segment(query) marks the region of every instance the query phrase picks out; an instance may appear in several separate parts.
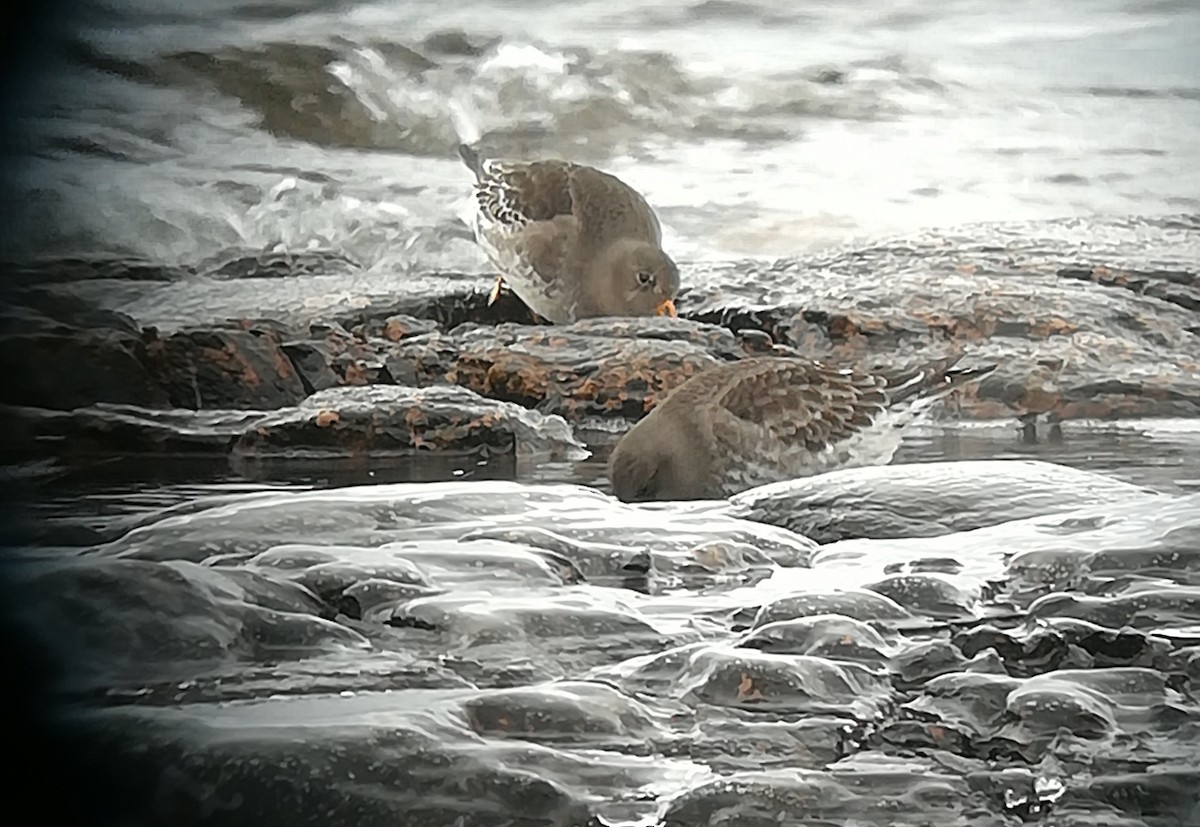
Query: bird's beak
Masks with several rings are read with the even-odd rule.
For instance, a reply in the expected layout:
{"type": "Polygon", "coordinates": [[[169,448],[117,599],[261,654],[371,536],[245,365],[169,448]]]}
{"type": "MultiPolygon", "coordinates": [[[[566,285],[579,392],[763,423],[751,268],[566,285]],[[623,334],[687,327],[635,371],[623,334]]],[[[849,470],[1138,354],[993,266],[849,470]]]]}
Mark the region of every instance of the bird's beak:
{"type": "Polygon", "coordinates": [[[662,316],[677,317],[677,312],[674,304],[672,300],[669,298],[666,299],[656,307],[655,314],[657,316],[662,316]]]}

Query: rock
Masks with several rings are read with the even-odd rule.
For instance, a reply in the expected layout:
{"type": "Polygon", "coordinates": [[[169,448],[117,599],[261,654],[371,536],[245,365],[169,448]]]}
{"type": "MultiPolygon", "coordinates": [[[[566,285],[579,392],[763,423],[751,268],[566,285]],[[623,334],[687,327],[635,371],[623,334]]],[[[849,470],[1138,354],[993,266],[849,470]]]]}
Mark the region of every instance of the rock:
{"type": "Polygon", "coordinates": [[[533,328],[508,324],[490,328],[467,326],[441,335],[402,341],[387,361],[392,374],[408,368],[424,383],[442,381],[463,385],[480,394],[563,416],[572,423],[592,417],[641,418],[661,396],[695,374],[724,360],[746,355],[735,337],[726,330],[714,326],[658,318],[641,320],[596,319],[563,326],[533,328]]]}
{"type": "Polygon", "coordinates": [[[5,396],[8,404],[63,410],[91,405],[97,402],[120,403],[150,407],[167,404],[168,397],[146,366],[147,348],[140,335],[122,330],[97,329],[36,333],[17,333],[0,336],[0,368],[5,378],[5,396]]]}
{"type": "Polygon", "coordinates": [[[208,408],[276,408],[295,404],[305,397],[305,388],[274,333],[230,329],[189,329],[150,343],[146,353],[156,376],[173,406],[198,410],[208,408]]]}
{"type": "Polygon", "coordinates": [[[90,277],[96,269],[63,262],[59,294],[71,291],[106,310],[122,309],[147,325],[209,329],[252,308],[298,330],[319,322],[355,331],[356,343],[338,343],[314,333],[284,340],[303,377],[299,386],[270,372],[271,346],[252,356],[249,342],[220,342],[243,356],[263,384],[234,388],[229,377],[205,377],[199,403],[191,381],[193,362],[211,366],[212,355],[173,359],[160,376],[175,406],[268,406],[266,396],[296,401],[296,394],[346,384],[449,382],[575,421],[592,416],[638,418],[666,391],[699,369],[748,353],[789,352],[879,370],[960,349],[972,360],[1001,363],[1000,370],[952,398],[958,415],[970,418],[1045,415],[1061,419],[1200,414],[1200,282],[1200,226],[1183,219],[1106,219],[1086,222],[975,226],[944,233],[933,232],[767,264],[760,262],[701,262],[688,267],[688,285],[677,303],[685,319],[633,323],[611,319],[589,326],[533,327],[521,303],[505,293],[493,306],[486,303],[487,278],[472,273],[376,274],[365,280],[355,264],[327,251],[254,253],[199,267],[222,278],[139,279],[141,264],[131,262],[125,279],[119,264],[106,265],[103,282],[90,277]],[[704,329],[687,321],[717,324],[704,329]]]}
{"type": "Polygon", "coordinates": [[[905,827],[935,823],[968,823],[982,827],[1001,827],[1009,822],[1007,817],[988,814],[982,793],[970,794],[964,780],[948,775],[934,764],[927,769],[918,764],[885,765],[881,767],[852,768],[842,765],[835,771],[782,769],[771,772],[742,772],[700,782],[668,803],[660,823],[662,827],[688,827],[723,824],[762,827],[780,824],[826,824],[885,823],[905,827]]]}
{"type": "Polygon", "coordinates": [[[1085,505],[1159,496],[1151,490],[1099,474],[1048,462],[1029,460],[998,460],[915,463],[842,470],[759,487],[731,497],[730,515],[780,526],[825,543],[858,537],[879,539],[938,536],[1024,518],[1073,510],[1085,505]]]}
{"type": "Polygon", "coordinates": [[[620,749],[625,752],[646,753],[650,742],[666,740],[667,732],[655,719],[655,715],[635,698],[607,684],[587,681],[556,681],[542,686],[493,690],[468,699],[461,706],[472,730],[481,736],[503,737],[518,734],[524,740],[547,744],[564,741],[584,741],[592,743],[597,749],[620,749]]]}
{"type": "Polygon", "coordinates": [[[368,644],[360,635],[321,616],[329,610],[307,590],[245,570],[222,571],[181,561],[167,563],[89,558],[30,573],[23,587],[39,601],[37,634],[61,639],[73,654],[71,682],[81,689],[96,685],[111,687],[151,681],[170,682],[211,670],[224,671],[263,662],[288,651],[312,655],[343,647],[364,647],[368,644]]]}
{"type": "Polygon", "coordinates": [[[1,440],[10,452],[19,455],[36,455],[81,456],[123,454],[204,454],[225,455],[236,437],[250,424],[266,415],[265,411],[213,411],[153,410],[125,405],[99,404],[66,412],[31,408],[3,408],[9,426],[1,440]]]}
{"type": "Polygon", "coordinates": [[[1058,221],[1032,225],[979,225],[943,234],[935,232],[768,265],[697,264],[689,269],[690,287],[677,302],[682,316],[738,329],[765,330],[775,342],[816,358],[879,369],[895,362],[933,356],[950,346],[962,348],[971,358],[1000,363],[1000,370],[956,397],[960,415],[985,417],[1048,412],[1065,419],[1134,416],[1194,416],[1200,413],[1200,275],[1200,226],[1146,218],[1063,228],[1058,221]]]}
{"type": "Polygon", "coordinates": [[[419,451],[447,451],[493,455],[539,452],[580,457],[588,453],[560,417],[545,416],[510,403],[485,399],[464,388],[443,386],[419,389],[391,386],[377,386],[360,388],[338,387],[316,392],[296,407],[260,418],[240,435],[233,447],[236,453],[250,455],[298,454],[348,456],[410,455],[419,451]]]}
{"type": "Polygon", "coordinates": [[[280,278],[297,276],[328,275],[344,275],[356,273],[362,270],[362,265],[341,251],[313,249],[300,251],[284,250],[270,250],[250,252],[230,251],[210,259],[197,268],[206,277],[216,279],[280,278]]]}
{"type": "Polygon", "coordinates": [[[19,284],[38,285],[79,281],[114,280],[146,282],[174,282],[194,275],[196,269],[188,267],[176,267],[139,259],[107,254],[54,257],[41,257],[17,264],[5,263],[3,267],[6,277],[19,284]]]}
{"type": "MultiPolygon", "coordinates": [[[[409,827],[489,827],[504,824],[520,827],[599,827],[584,798],[548,773],[525,769],[501,744],[482,744],[466,729],[427,713],[400,711],[393,706],[381,705],[377,698],[345,699],[342,705],[356,708],[336,723],[315,721],[322,707],[311,700],[281,697],[232,706],[218,718],[198,717],[182,709],[119,708],[72,715],[70,751],[93,765],[123,767],[113,782],[137,823],[245,827],[280,825],[342,827],[371,824],[403,824],[409,827]],[[232,797],[225,806],[214,806],[213,790],[232,797]]],[[[557,752],[536,756],[549,766],[557,752]]]]}

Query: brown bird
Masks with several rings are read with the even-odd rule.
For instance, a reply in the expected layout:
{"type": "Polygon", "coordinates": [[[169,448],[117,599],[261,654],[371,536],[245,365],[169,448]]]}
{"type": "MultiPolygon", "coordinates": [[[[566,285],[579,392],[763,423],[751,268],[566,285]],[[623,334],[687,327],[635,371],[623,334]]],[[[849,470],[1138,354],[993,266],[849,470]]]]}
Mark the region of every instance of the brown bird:
{"type": "Polygon", "coordinates": [[[764,484],[822,473],[839,468],[887,464],[898,449],[904,428],[933,403],[963,383],[990,374],[997,365],[956,369],[960,354],[893,377],[826,365],[812,360],[776,357],[748,358],[713,367],[685,381],[622,437],[609,460],[609,474],[614,494],[622,501],[717,499],[764,484]]]}
{"type": "Polygon", "coordinates": [[[475,150],[463,143],[458,149],[463,161],[476,175],[472,221],[475,238],[499,273],[488,303],[495,302],[504,281],[533,312],[558,325],[589,317],[676,315],[673,301],[681,284],[677,265],[661,248],[661,227],[655,214],[643,197],[616,177],[587,166],[556,160],[529,162],[482,160],[475,150]]]}

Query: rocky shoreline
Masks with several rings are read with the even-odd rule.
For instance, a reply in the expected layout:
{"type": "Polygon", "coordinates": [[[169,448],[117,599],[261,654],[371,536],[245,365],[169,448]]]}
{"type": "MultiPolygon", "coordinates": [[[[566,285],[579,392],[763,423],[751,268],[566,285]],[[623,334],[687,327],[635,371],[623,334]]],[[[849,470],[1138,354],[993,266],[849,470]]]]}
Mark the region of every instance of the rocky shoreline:
{"type": "MultiPolygon", "coordinates": [[[[1200,678],[1200,499],[1058,464],[1005,458],[857,468],[750,490],[727,501],[623,505],[590,485],[488,479],[231,491],[192,486],[169,504],[124,514],[115,531],[33,532],[14,544],[8,607],[56,667],[56,750],[101,784],[129,825],[507,827],[759,827],[848,823],[897,827],[1169,827],[1200,823],[1197,682],[1200,678]]],[[[33,475],[101,457],[141,456],[139,469],[207,458],[428,463],[439,456],[572,458],[593,449],[579,435],[599,423],[616,431],[697,370],[749,354],[797,353],[889,370],[954,349],[1002,368],[955,403],[954,418],[1098,418],[1200,416],[1200,223],[1173,219],[1090,228],[982,228],[975,237],[927,237],[776,264],[696,265],[677,320],[595,320],[565,327],[531,326],[512,298],[486,306],[487,277],[368,275],[323,254],[255,256],[185,269],[93,258],[18,268],[0,351],[9,379],[5,447],[33,475]]]]}
{"type": "MultiPolygon", "coordinates": [[[[560,327],[530,325],[524,307],[510,295],[487,307],[485,276],[379,277],[358,273],[339,256],[317,252],[236,256],[202,267],[172,268],[106,258],[46,261],[17,268],[0,351],[9,383],[8,414],[18,425],[17,447],[83,445],[134,451],[252,449],[257,419],[212,439],[188,439],[163,412],[296,411],[313,393],[330,393],[324,421],[337,416],[339,432],[360,434],[338,450],[372,444],[389,422],[346,413],[383,401],[373,386],[395,386],[388,403],[399,418],[421,416],[424,387],[462,387],[452,419],[486,444],[487,422],[507,422],[488,405],[507,402],[570,424],[636,420],[679,383],[710,366],[751,354],[794,353],[884,371],[954,351],[1002,365],[995,374],[955,398],[955,417],[1101,419],[1200,415],[1200,281],[1198,224],[1182,219],[1091,227],[1091,238],[1135,236],[1140,246],[1064,244],[1058,228],[983,227],[957,236],[925,236],[770,265],[739,263],[690,265],[677,319],[591,320],[560,327]],[[133,310],[167,305],[177,292],[184,316],[168,327],[136,320],[133,310]],[[238,318],[221,317],[219,308],[241,302],[238,318]],[[86,409],[68,418],[45,412],[86,409]]],[[[460,427],[433,429],[409,450],[461,450],[464,437],[460,427]]],[[[315,451],[337,443],[319,423],[308,430],[315,451]]],[[[439,397],[440,418],[451,403],[439,397]]],[[[289,440],[305,441],[294,427],[289,440]]]]}

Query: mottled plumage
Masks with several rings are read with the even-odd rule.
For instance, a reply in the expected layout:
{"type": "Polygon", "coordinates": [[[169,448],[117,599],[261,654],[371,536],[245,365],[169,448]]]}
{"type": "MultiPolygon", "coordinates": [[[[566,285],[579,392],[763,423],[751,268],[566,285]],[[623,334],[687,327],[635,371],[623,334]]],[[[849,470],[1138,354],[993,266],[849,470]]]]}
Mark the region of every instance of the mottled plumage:
{"type": "Polygon", "coordinates": [[[464,161],[476,176],[472,217],[475,239],[500,273],[490,301],[494,301],[502,281],[535,313],[558,325],[586,317],[675,315],[673,300],[679,289],[678,267],[661,248],[661,227],[653,210],[637,192],[613,176],[589,167],[564,161],[513,162],[483,159],[465,144],[458,149],[464,161]]]}
{"type": "Polygon", "coordinates": [[[901,441],[903,428],[935,401],[964,382],[989,374],[997,366],[957,369],[958,355],[894,377],[835,367],[810,360],[772,357],[749,358],[714,367],[684,382],[622,437],[610,458],[609,473],[615,496],[624,501],[707,499],[725,497],[755,486],[850,467],[889,463],[901,441]]]}

